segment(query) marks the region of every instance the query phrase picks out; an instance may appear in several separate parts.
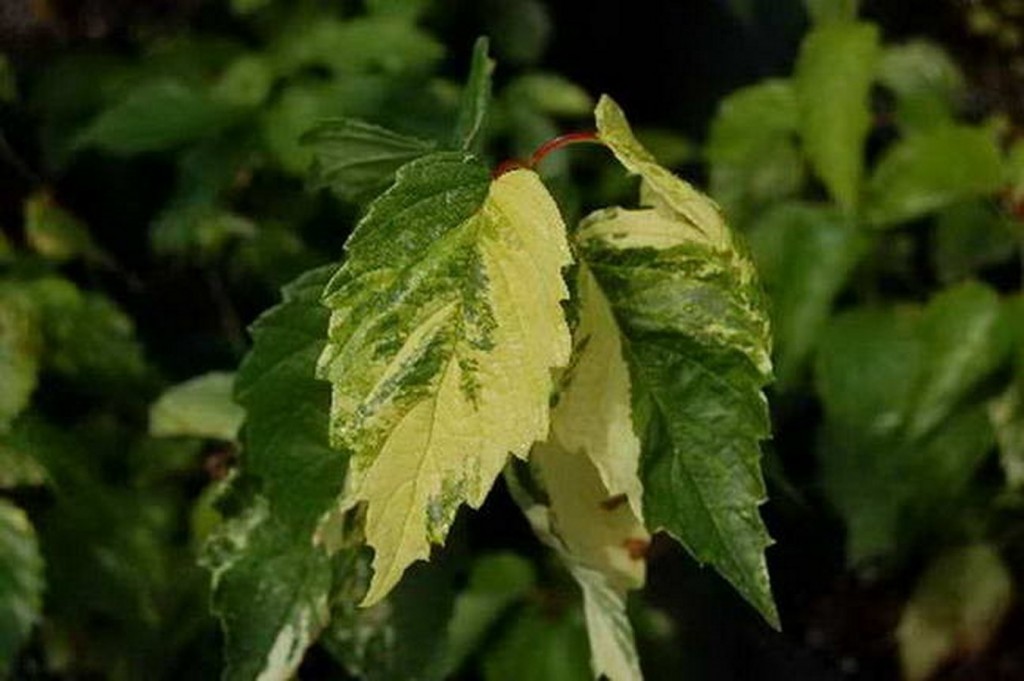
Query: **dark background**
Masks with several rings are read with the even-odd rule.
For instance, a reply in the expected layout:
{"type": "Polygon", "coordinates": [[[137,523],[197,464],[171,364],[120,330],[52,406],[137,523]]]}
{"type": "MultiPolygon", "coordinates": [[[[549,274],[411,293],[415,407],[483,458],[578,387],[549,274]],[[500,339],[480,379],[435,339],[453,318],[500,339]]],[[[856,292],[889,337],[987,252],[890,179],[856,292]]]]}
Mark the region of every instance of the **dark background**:
{"type": "MultiPolygon", "coordinates": [[[[653,678],[671,678],[681,666],[692,679],[883,679],[896,677],[895,642],[890,635],[915,570],[876,583],[844,572],[841,524],[818,499],[792,496],[769,475],[772,501],[764,509],[776,545],[767,554],[782,618],[783,633],[772,632],[717,576],[698,567],[669,541],[654,544],[646,600],[668,610],[679,622],[678,645],[649,647],[640,653],[653,678]]],[[[770,76],[789,74],[807,22],[799,0],[754,0],[748,18],[738,17],[726,0],[550,0],[553,34],[543,66],[584,86],[589,92],[613,94],[637,123],[679,130],[701,140],[719,99],[736,88],[770,76]]],[[[228,20],[223,9],[201,1],[66,0],[46,3],[46,21],[41,22],[27,0],[0,0],[0,48],[10,49],[15,62],[30,69],[57,51],[96,43],[128,50],[130,31],[141,25],[168,32],[185,23],[218,29],[228,20]]],[[[1016,113],[1020,107],[1019,87],[1000,73],[995,54],[966,35],[958,2],[938,0],[877,0],[864,2],[864,15],[880,23],[887,42],[910,36],[930,36],[950,49],[964,66],[974,88],[979,115],[1000,106],[1016,113]]],[[[231,350],[220,341],[219,312],[201,281],[192,288],[177,278],[165,286],[157,274],[144,296],[121,290],[120,299],[138,320],[148,348],[157,348],[172,329],[178,346],[163,350],[189,358],[173,369],[183,377],[219,364],[231,367],[231,350]]],[[[172,174],[168,167],[146,159],[68,172],[57,189],[63,201],[88,218],[91,206],[106,205],[105,187],[118,187],[130,194],[115,224],[96,225],[101,240],[126,262],[146,259],[146,240],[133,226],[144,222],[164,199],[172,174]]],[[[486,26],[489,13],[501,10],[501,0],[453,0],[427,20],[449,47],[448,74],[463,74],[473,40],[486,26]]],[[[498,490],[482,512],[467,520],[470,542],[481,547],[536,547],[529,530],[503,488],[498,490]]],[[[1019,678],[1002,658],[1018,646],[1023,628],[1019,611],[987,657],[950,671],[944,679],[1019,678]]],[[[0,163],[0,224],[16,224],[30,181],[11,162],[0,163]]],[[[810,441],[776,442],[787,451],[790,476],[798,483],[814,480],[810,441]]],[[[794,426],[785,432],[812,435],[813,405],[784,405],[776,417],[794,426]]],[[[20,157],[31,160],[36,152],[24,121],[7,121],[8,140],[20,157]]],[[[239,323],[247,323],[270,302],[264,296],[239,293],[239,323]]],[[[332,667],[321,652],[312,654],[305,669],[313,676],[332,667]]]]}

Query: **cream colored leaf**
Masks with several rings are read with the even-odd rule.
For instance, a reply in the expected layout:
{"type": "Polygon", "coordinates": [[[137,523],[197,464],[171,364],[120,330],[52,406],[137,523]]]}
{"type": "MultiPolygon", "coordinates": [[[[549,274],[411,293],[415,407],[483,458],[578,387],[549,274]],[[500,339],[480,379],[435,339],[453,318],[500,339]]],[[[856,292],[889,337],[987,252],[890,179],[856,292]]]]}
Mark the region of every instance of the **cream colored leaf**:
{"type": "Polygon", "coordinates": [[[606,677],[612,681],[634,681],[642,679],[631,626],[626,613],[626,595],[629,590],[642,587],[645,576],[645,553],[650,537],[625,500],[609,495],[596,468],[582,451],[569,451],[555,441],[536,445],[531,456],[531,464],[536,478],[546,492],[548,505],[524,498],[522,491],[516,493],[536,533],[559,554],[581,587],[595,678],[606,677]]]}
{"type": "Polygon", "coordinates": [[[567,450],[585,453],[597,469],[609,496],[624,495],[637,520],[642,524],[642,485],[639,478],[640,443],[633,428],[628,368],[623,357],[621,336],[608,302],[589,269],[580,264],[576,294],[580,310],[579,323],[574,333],[575,359],[565,378],[552,419],[552,436],[567,450]]]}
{"type": "Polygon", "coordinates": [[[333,383],[332,440],[353,453],[340,504],[322,522],[317,538],[331,548],[339,516],[362,502],[366,504],[365,536],[374,553],[374,577],[362,605],[375,604],[392,589],[412,562],[429,558],[430,545],[442,543],[462,503],[479,508],[510,454],[524,459],[533,443],[548,437],[552,369],[567,364],[572,344],[560,302],[568,296],[560,271],[572,261],[558,209],[534,172],[513,170],[491,183],[480,209],[448,225],[424,226],[427,215],[417,214],[415,223],[406,223],[413,210],[435,211],[437,224],[451,219],[459,185],[446,186],[441,174],[466,170],[450,155],[437,155],[406,166],[394,187],[367,216],[382,223],[349,248],[349,260],[328,289],[326,301],[333,311],[330,340],[321,359],[320,375],[333,383]],[[436,236],[415,253],[401,254],[402,244],[421,237],[427,228],[436,236]],[[391,243],[398,257],[381,256],[391,243]]]}
{"type": "Polygon", "coordinates": [[[603,95],[596,106],[595,114],[599,136],[629,173],[638,175],[642,178],[641,193],[642,203],[656,208],[686,222],[709,242],[723,245],[732,244],[732,237],[717,205],[707,197],[660,165],[653,156],[637,141],[621,108],[608,95],[603,95]]]}

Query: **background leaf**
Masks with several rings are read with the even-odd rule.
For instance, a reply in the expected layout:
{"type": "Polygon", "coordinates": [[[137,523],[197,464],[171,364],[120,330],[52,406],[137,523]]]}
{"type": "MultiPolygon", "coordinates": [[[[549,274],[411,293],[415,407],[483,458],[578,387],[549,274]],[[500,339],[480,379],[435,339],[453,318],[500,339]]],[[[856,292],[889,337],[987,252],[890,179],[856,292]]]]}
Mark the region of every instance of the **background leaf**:
{"type": "Polygon", "coordinates": [[[205,93],[183,83],[171,80],[149,82],[127,94],[124,99],[97,117],[78,136],[77,145],[95,147],[117,154],[132,154],[170,149],[225,127],[235,119],[235,112],[231,107],[217,102],[205,93]]]}
{"type": "Polygon", "coordinates": [[[991,132],[981,128],[957,127],[941,127],[911,136],[897,143],[885,153],[873,172],[867,190],[867,219],[874,226],[885,227],[915,219],[960,201],[995,193],[1002,184],[1002,161],[991,132]]]}
{"type": "Polygon", "coordinates": [[[902,614],[897,632],[904,675],[908,681],[922,681],[933,676],[944,662],[957,655],[970,655],[984,649],[996,632],[1011,604],[1012,582],[1007,567],[993,547],[980,544],[950,550],[938,557],[929,567],[918,583],[902,614]]]}
{"type": "Polygon", "coordinates": [[[44,586],[43,564],[34,530],[24,512],[7,501],[0,498],[0,671],[8,672],[15,655],[41,617],[42,597],[44,586]]]}
{"type": "Polygon", "coordinates": [[[311,174],[311,186],[315,188],[329,188],[345,200],[358,201],[374,196],[393,182],[395,173],[401,166],[432,151],[435,145],[426,141],[398,134],[381,127],[351,119],[338,119],[320,122],[302,137],[302,143],[311,147],[315,159],[311,174]]]}
{"type": "Polygon", "coordinates": [[[223,372],[211,372],[177,385],[165,391],[150,409],[150,434],[156,437],[188,436],[232,441],[236,439],[244,418],[244,412],[232,399],[234,374],[223,372]]]}
{"type": "Polygon", "coordinates": [[[801,133],[805,150],[812,167],[841,208],[851,212],[858,206],[864,162],[864,145],[871,126],[870,92],[880,51],[878,29],[872,24],[839,22],[822,24],[804,38],[796,68],[794,81],[801,113],[801,133]]]}
{"type": "Polygon", "coordinates": [[[753,256],[772,302],[771,311],[779,388],[791,390],[813,351],[836,298],[846,285],[854,269],[867,251],[867,241],[846,218],[832,208],[807,204],[783,203],[763,215],[752,225],[749,235],[753,256]]]}
{"type": "Polygon", "coordinates": [[[348,456],[329,447],[325,428],[329,399],[327,386],[312,377],[316,359],[323,346],[328,313],[319,303],[320,293],[330,274],[330,267],[305,274],[284,290],[284,301],[261,317],[253,326],[254,347],[240,368],[236,383],[236,400],[246,409],[244,472],[259,479],[259,496],[248,499],[239,491],[245,505],[210,538],[204,560],[213,573],[213,607],[222,620],[226,637],[226,679],[249,679],[265,674],[268,679],[287,679],[293,674],[306,650],[327,623],[332,579],[331,563],[323,551],[313,546],[312,535],[320,515],[332,505],[344,479],[348,456]]]}

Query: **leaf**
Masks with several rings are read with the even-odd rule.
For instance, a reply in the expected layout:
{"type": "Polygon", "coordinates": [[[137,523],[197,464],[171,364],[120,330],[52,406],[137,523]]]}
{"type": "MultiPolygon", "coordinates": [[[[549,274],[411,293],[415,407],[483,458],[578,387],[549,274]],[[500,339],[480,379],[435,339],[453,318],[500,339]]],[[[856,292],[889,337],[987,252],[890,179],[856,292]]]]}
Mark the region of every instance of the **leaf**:
{"type": "Polygon", "coordinates": [[[873,24],[836,22],[822,24],[810,32],[804,40],[796,66],[795,85],[801,113],[800,129],[806,153],[813,169],[842,209],[849,212],[858,206],[864,164],[864,144],[871,126],[870,91],[880,51],[878,30],[873,24]]]}
{"type": "Polygon", "coordinates": [[[259,106],[267,99],[274,83],[274,74],[272,66],[266,58],[257,54],[246,54],[237,58],[227,66],[212,89],[211,94],[214,99],[227,105],[242,108],[259,106]]]}
{"type": "Polygon", "coordinates": [[[920,321],[920,333],[929,370],[923,373],[914,384],[915,405],[908,415],[908,436],[922,435],[943,421],[956,404],[965,397],[969,390],[1005,362],[1009,354],[1010,331],[1003,316],[999,296],[992,289],[977,283],[966,283],[938,295],[931,300],[920,321]]]}
{"type": "Polygon", "coordinates": [[[3,388],[0,392],[0,433],[4,432],[17,415],[26,408],[37,385],[42,343],[38,315],[23,291],[19,291],[15,284],[0,286],[0,384],[3,388]]]}
{"type": "Polygon", "coordinates": [[[570,339],[560,302],[568,296],[560,272],[571,260],[557,208],[533,172],[513,170],[491,183],[486,169],[470,156],[448,151],[411,162],[398,172],[395,185],[373,203],[347,244],[347,260],[325,291],[325,303],[332,311],[328,345],[320,361],[318,375],[332,384],[331,443],[353,454],[353,466],[337,508],[321,527],[320,537],[330,548],[335,542],[330,526],[359,502],[367,502],[366,539],[374,549],[374,579],[363,604],[377,603],[398,581],[409,563],[428,558],[430,543],[442,543],[461,503],[479,507],[510,453],[523,459],[532,443],[547,436],[551,369],[568,363],[570,339]]]}
{"type": "Polygon", "coordinates": [[[587,642],[582,615],[576,608],[561,613],[547,614],[537,604],[524,610],[511,624],[501,637],[483,655],[483,678],[487,681],[591,681],[592,677],[587,660],[587,642]]]}
{"type": "Polygon", "coordinates": [[[940,279],[946,284],[970,278],[976,271],[1010,261],[1016,253],[1019,225],[988,200],[981,199],[953,205],[937,215],[932,254],[933,265],[940,279]]]}
{"type": "Polygon", "coordinates": [[[509,553],[495,553],[482,556],[475,561],[466,589],[458,595],[447,630],[448,646],[441,667],[441,678],[450,678],[456,673],[470,655],[479,648],[486,636],[513,605],[524,598],[535,587],[536,575],[532,564],[517,555],[509,553]]]}
{"type": "Polygon", "coordinates": [[[236,439],[245,416],[244,412],[232,399],[234,373],[212,372],[194,378],[173,387],[164,392],[150,408],[150,434],[155,437],[187,436],[232,441],[236,439]]]}
{"type": "Polygon", "coordinates": [[[609,302],[588,267],[580,264],[576,290],[576,299],[579,309],[579,320],[574,333],[574,361],[561,380],[562,388],[552,415],[551,440],[569,452],[585,454],[597,470],[608,497],[624,496],[626,503],[639,523],[643,523],[643,489],[639,476],[640,442],[634,432],[629,371],[623,352],[623,341],[609,302]]]}
{"type": "Polygon", "coordinates": [[[859,427],[828,420],[818,441],[822,489],[847,523],[846,551],[848,564],[854,567],[869,566],[872,561],[906,559],[911,551],[936,532],[949,533],[965,500],[964,496],[978,468],[995,443],[985,410],[976,405],[954,413],[933,432],[921,439],[909,440],[890,434],[866,433],[859,427]]]}
{"type": "Polygon", "coordinates": [[[535,72],[518,77],[508,85],[505,96],[519,104],[527,105],[539,112],[553,116],[566,117],[577,117],[589,115],[593,108],[594,104],[589,94],[580,86],[556,74],[539,72],[535,72]]]}
{"type": "Polygon", "coordinates": [[[42,598],[44,587],[43,561],[40,554],[35,533],[25,513],[6,500],[0,498],[0,673],[6,674],[17,652],[27,639],[32,629],[41,620],[42,598]]]}
{"type": "Polygon", "coordinates": [[[371,579],[369,550],[364,550],[355,555],[338,554],[341,560],[335,560],[335,589],[331,623],[321,642],[352,676],[369,681],[439,681],[446,677],[440,671],[441,661],[448,652],[448,631],[453,615],[457,562],[448,550],[430,562],[414,565],[387,599],[368,608],[357,605],[371,579]]]}
{"type": "Polygon", "coordinates": [[[311,183],[312,188],[329,188],[344,200],[353,201],[365,200],[380,192],[394,180],[395,173],[399,167],[432,151],[435,144],[353,119],[331,119],[319,123],[301,138],[301,143],[310,147],[314,158],[311,183]]]}
{"type": "Polygon", "coordinates": [[[93,147],[116,154],[125,155],[167,150],[199,138],[208,136],[228,126],[235,120],[236,114],[232,107],[218,102],[192,86],[173,80],[155,80],[140,86],[130,92],[119,102],[99,115],[78,136],[75,145],[79,147],[93,147]]]}
{"type": "Polygon", "coordinates": [[[389,94],[388,84],[377,76],[347,77],[332,84],[302,81],[290,84],[262,111],[260,124],[263,141],[268,151],[279,166],[292,175],[306,176],[314,157],[314,150],[300,143],[301,137],[324,119],[342,117],[364,117],[370,115],[384,107],[389,94]]]}
{"type": "Polygon", "coordinates": [[[644,514],[649,527],[666,529],[701,562],[709,562],[772,623],[777,623],[763,552],[770,541],[756,509],[766,496],[759,466],[759,443],[770,431],[762,388],[771,376],[769,324],[755,270],[711,201],[658,165],[633,137],[621,112],[609,98],[602,98],[597,110],[598,134],[628,170],[641,175],[651,209],[600,211],[583,222],[577,234],[578,251],[609,302],[623,338],[623,351],[630,369],[634,428],[642,439],[641,472],[644,488],[644,514]]]}
{"type": "Polygon", "coordinates": [[[431,73],[445,54],[444,46],[431,35],[400,16],[373,15],[343,21],[313,13],[306,19],[284,29],[272,49],[272,59],[278,73],[288,74],[317,66],[327,67],[339,75],[349,76],[354,74],[379,73],[395,76],[431,73]]]}
{"type": "Polygon", "coordinates": [[[826,207],[796,203],[784,203],[766,213],[751,226],[749,237],[757,268],[771,299],[778,382],[781,390],[793,387],[812,352],[831,311],[834,302],[867,250],[866,238],[837,211],[826,207]]]}
{"type": "Polygon", "coordinates": [[[859,10],[860,0],[804,0],[804,4],[808,14],[813,22],[817,24],[825,24],[837,22],[850,22],[856,19],[859,10]]]}
{"type": "Polygon", "coordinates": [[[484,143],[483,137],[487,114],[492,95],[492,75],[496,64],[488,55],[489,43],[487,37],[481,37],[475,42],[469,76],[463,91],[457,119],[452,139],[452,147],[469,151],[478,152],[484,143]]]}
{"type": "MultiPolygon", "coordinates": [[[[614,681],[642,679],[632,629],[626,613],[626,593],[643,585],[645,570],[644,552],[649,543],[647,531],[627,503],[618,503],[619,499],[610,495],[585,451],[572,451],[553,438],[551,442],[536,445],[531,455],[531,467],[547,498],[545,503],[530,500],[522,490],[514,493],[535,531],[561,558],[582,589],[594,679],[605,677],[614,681]]],[[[556,412],[552,418],[564,418],[556,412]]]]}
{"type": "Polygon", "coordinates": [[[155,253],[195,259],[201,262],[209,260],[223,254],[233,243],[255,238],[258,233],[257,226],[248,218],[208,204],[171,206],[158,215],[151,225],[150,244],[155,253]]]}
{"type": "Polygon", "coordinates": [[[954,507],[981,461],[995,443],[985,407],[970,399],[976,387],[1006,360],[1007,334],[997,294],[978,284],[966,284],[937,295],[925,309],[859,310],[835,318],[823,336],[817,357],[816,378],[826,414],[826,426],[819,443],[823,486],[848,524],[848,558],[853,563],[889,556],[919,539],[923,530],[941,525],[942,514],[954,507]]]}
{"type": "Polygon", "coordinates": [[[369,12],[375,14],[400,17],[410,21],[414,21],[430,8],[430,3],[425,0],[367,0],[366,4],[369,12]]]}
{"type": "Polygon", "coordinates": [[[123,389],[127,392],[136,392],[147,376],[148,369],[131,320],[113,301],[98,293],[81,291],[68,281],[56,278],[45,278],[33,281],[27,292],[39,316],[45,349],[42,357],[48,368],[74,381],[82,388],[92,391],[106,392],[109,397],[111,390],[123,389]]]}
{"type": "Polygon", "coordinates": [[[918,218],[961,201],[993,194],[1001,187],[1003,167],[1000,154],[991,132],[985,128],[943,126],[906,137],[887,150],[876,167],[868,184],[866,210],[868,223],[876,227],[887,227],[918,218]]]}
{"type": "Polygon", "coordinates": [[[92,239],[85,225],[71,214],[59,207],[46,192],[37,192],[27,198],[24,205],[25,221],[25,238],[31,248],[45,258],[61,263],[80,257],[84,257],[96,260],[105,258],[92,239]]]}
{"type": "Polygon", "coordinates": [[[964,78],[958,66],[940,46],[924,40],[916,40],[910,42],[885,48],[879,64],[878,81],[896,96],[896,121],[907,130],[919,130],[954,122],[954,106],[964,87],[964,78]]]}
{"type": "Polygon", "coordinates": [[[706,151],[710,165],[710,180],[711,192],[734,218],[742,216],[749,205],[782,198],[798,191],[804,182],[804,167],[796,149],[796,137],[799,121],[799,110],[795,92],[790,82],[783,80],[768,80],[756,85],[738,90],[722,101],[712,122],[706,151]]]}
{"type": "Polygon", "coordinates": [[[485,16],[487,32],[493,38],[495,51],[501,62],[516,65],[530,65],[539,62],[547,50],[553,31],[552,20],[546,5],[538,0],[517,0],[513,2],[498,2],[488,5],[488,10],[485,16]]]}
{"type": "Polygon", "coordinates": [[[319,516],[330,507],[339,492],[345,476],[347,456],[328,447],[326,428],[329,397],[327,387],[313,378],[316,359],[324,346],[323,333],[329,314],[319,303],[319,295],[331,272],[326,268],[307,273],[285,288],[283,302],[260,317],[252,327],[253,348],[240,367],[235,384],[237,402],[246,410],[242,471],[259,478],[261,495],[248,501],[241,512],[220,526],[207,545],[205,563],[213,573],[213,608],[225,628],[225,679],[288,679],[295,673],[304,652],[327,623],[332,573],[330,558],[311,541],[319,516]]]}
{"type": "Polygon", "coordinates": [[[1013,594],[1012,577],[1006,565],[994,548],[986,544],[976,544],[947,551],[936,559],[921,578],[903,612],[896,632],[904,677],[909,681],[922,681],[932,677],[946,661],[959,656],[971,656],[981,652],[992,642],[1001,624],[1011,607],[1013,594]]]}
{"type": "Polygon", "coordinates": [[[1000,395],[988,403],[988,414],[999,445],[1000,460],[1009,488],[1017,490],[1024,488],[1024,392],[1018,379],[1000,395]]]}

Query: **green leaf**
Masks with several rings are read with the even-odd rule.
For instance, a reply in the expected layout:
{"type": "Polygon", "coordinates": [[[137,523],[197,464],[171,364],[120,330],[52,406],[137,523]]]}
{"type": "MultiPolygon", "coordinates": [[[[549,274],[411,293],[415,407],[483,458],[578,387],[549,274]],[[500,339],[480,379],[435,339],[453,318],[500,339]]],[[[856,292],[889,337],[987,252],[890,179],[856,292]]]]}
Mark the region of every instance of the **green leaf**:
{"type": "Polygon", "coordinates": [[[334,119],[320,122],[301,138],[301,143],[311,147],[314,159],[311,183],[312,188],[329,188],[344,200],[359,201],[371,198],[393,182],[395,173],[401,166],[432,151],[436,147],[434,143],[395,133],[387,129],[352,119],[334,119]]]}
{"type": "Polygon", "coordinates": [[[305,177],[314,158],[314,150],[299,143],[302,136],[326,118],[369,116],[383,108],[389,93],[387,82],[375,76],[346,78],[332,83],[299,81],[286,87],[277,98],[262,112],[260,124],[263,140],[272,157],[286,172],[305,177]]]}
{"type": "Polygon", "coordinates": [[[896,117],[899,124],[908,131],[924,129],[953,122],[956,99],[961,94],[964,87],[964,78],[958,66],[941,47],[928,41],[918,40],[886,48],[879,63],[878,81],[896,96],[896,117]]]}
{"type": "Polygon", "coordinates": [[[1002,186],[1003,168],[1000,152],[990,130],[983,128],[944,126],[912,135],[901,140],[888,149],[877,165],[868,184],[866,212],[868,222],[875,227],[887,227],[918,218],[961,201],[993,194],[1002,186]]]}
{"type": "Polygon", "coordinates": [[[1024,488],[1024,392],[1019,378],[1000,395],[989,402],[988,409],[989,418],[998,442],[1000,460],[1009,488],[1016,490],[1024,488]]]}
{"type": "Polygon", "coordinates": [[[855,564],[913,546],[924,530],[939,525],[944,512],[955,506],[980,462],[995,442],[984,406],[971,400],[974,389],[1006,360],[1007,334],[997,294],[978,284],[966,284],[939,294],[923,310],[900,308],[889,310],[857,310],[834,319],[821,340],[816,369],[818,388],[828,419],[819,445],[824,489],[848,523],[848,559],[855,564]]]}
{"type": "Polygon", "coordinates": [[[734,218],[742,215],[749,206],[785,197],[799,191],[804,181],[804,166],[796,148],[796,135],[799,123],[799,110],[795,92],[790,82],[783,80],[767,80],[759,84],[738,90],[723,100],[712,123],[706,152],[710,166],[710,191],[734,218]]]}
{"type": "Polygon", "coordinates": [[[220,372],[211,372],[177,385],[165,391],[150,408],[150,434],[156,437],[187,436],[232,441],[236,439],[245,416],[244,411],[231,400],[235,374],[220,372]]]}
{"type": "Polygon", "coordinates": [[[827,421],[818,441],[821,485],[828,497],[847,525],[846,548],[847,563],[854,567],[869,566],[874,561],[904,559],[933,533],[951,534],[966,491],[977,469],[995,443],[985,410],[975,406],[953,414],[932,433],[922,439],[908,440],[895,434],[865,431],[863,426],[846,424],[833,420],[827,421]]]}
{"type": "Polygon", "coordinates": [[[236,401],[246,409],[242,471],[259,479],[261,495],[249,501],[242,512],[222,525],[207,544],[205,561],[213,573],[213,609],[223,622],[225,637],[225,679],[289,679],[295,672],[304,652],[327,623],[332,579],[331,559],[311,542],[319,516],[329,508],[342,486],[348,457],[328,447],[326,428],[329,397],[327,386],[313,379],[316,358],[323,348],[328,313],[319,303],[320,293],[330,274],[326,267],[304,275],[284,289],[284,301],[260,317],[252,328],[254,347],[240,367],[236,381],[236,401]]]}
{"type": "Polygon", "coordinates": [[[408,564],[428,557],[431,543],[442,543],[461,503],[479,507],[510,453],[523,459],[532,443],[547,436],[551,369],[568,363],[571,342],[560,303],[568,296],[560,270],[571,262],[563,225],[555,204],[532,171],[512,171],[491,182],[487,169],[469,155],[447,151],[415,160],[399,170],[395,185],[373,203],[347,244],[347,260],[325,291],[325,303],[332,311],[328,345],[320,361],[318,375],[332,384],[331,439],[336,447],[352,452],[354,464],[337,507],[321,526],[318,538],[331,548],[337,542],[333,528],[354,505],[367,502],[366,539],[374,549],[374,578],[364,604],[377,603],[399,580],[408,564]]]}
{"type": "Polygon", "coordinates": [[[171,149],[196,139],[209,136],[231,124],[237,117],[233,107],[219,102],[196,88],[174,80],[155,80],[140,86],[131,91],[119,102],[99,115],[78,135],[76,142],[77,147],[93,147],[116,154],[127,155],[171,149]]]}
{"type": "Polygon", "coordinates": [[[858,206],[864,163],[864,144],[871,126],[870,91],[880,51],[878,29],[872,24],[839,22],[822,24],[805,37],[796,67],[795,84],[801,115],[800,130],[806,152],[812,167],[841,208],[850,212],[858,206]]]}
{"type": "Polygon", "coordinates": [[[5,438],[0,435],[0,490],[9,489],[24,486],[39,486],[45,484],[48,479],[45,468],[35,458],[32,453],[5,438]]]}
{"type": "Polygon", "coordinates": [[[483,678],[487,681],[591,681],[592,677],[588,660],[588,649],[582,614],[575,608],[560,613],[548,614],[537,604],[524,610],[483,656],[483,678]]]}
{"type": "Polygon", "coordinates": [[[441,667],[441,678],[450,678],[458,671],[465,661],[480,645],[502,617],[535,587],[536,575],[532,564],[517,555],[509,553],[486,554],[475,561],[466,589],[459,594],[455,602],[453,613],[447,629],[448,646],[441,667]]]}
{"type": "Polygon", "coordinates": [[[247,54],[239,57],[229,64],[213,87],[211,93],[214,99],[232,107],[255,107],[263,103],[270,93],[274,80],[273,67],[265,57],[255,54],[247,54]]]}
{"type": "Polygon", "coordinates": [[[975,273],[984,268],[1008,262],[1015,256],[1021,232],[1021,226],[990,201],[982,199],[956,204],[942,211],[937,217],[932,254],[933,265],[940,280],[950,283],[970,278],[975,273]]]}
{"type": "Polygon", "coordinates": [[[1019,203],[1024,197],[1024,140],[1018,140],[1011,144],[1004,161],[1004,181],[1009,190],[1009,199],[1019,203]]]}
{"type": "Polygon", "coordinates": [[[428,33],[401,17],[374,15],[343,21],[316,14],[285,29],[273,48],[272,58],[279,73],[288,74],[310,67],[319,66],[327,67],[339,75],[346,75],[378,72],[390,75],[405,75],[431,73],[444,55],[444,46],[428,33]]]}
{"type": "Polygon", "coordinates": [[[113,301],[100,294],[81,291],[68,281],[54,277],[33,281],[28,292],[38,313],[43,335],[44,350],[43,358],[48,368],[75,381],[83,388],[94,391],[109,391],[118,387],[136,390],[148,373],[141,346],[136,338],[133,321],[113,301]]]}
{"type": "Polygon", "coordinates": [[[241,215],[206,204],[188,205],[173,205],[159,215],[151,225],[150,238],[151,247],[157,254],[193,258],[201,261],[210,260],[224,253],[233,242],[255,238],[258,229],[251,220],[241,215]]]}
{"type": "Polygon", "coordinates": [[[932,677],[946,662],[955,657],[975,655],[985,650],[995,637],[1012,604],[1013,580],[1007,566],[993,547],[986,544],[978,544],[950,550],[939,556],[928,568],[918,583],[902,614],[896,633],[904,677],[909,681],[922,681],[932,677]]]}
{"type": "Polygon", "coordinates": [[[484,143],[484,129],[492,95],[492,79],[495,63],[488,54],[489,42],[486,37],[479,37],[474,47],[470,71],[462,96],[452,140],[452,147],[460,149],[478,152],[484,143]]]}
{"type": "Polygon", "coordinates": [[[558,75],[550,73],[537,72],[520,76],[510,83],[505,92],[505,97],[519,104],[526,105],[541,113],[561,117],[577,117],[589,115],[593,108],[594,104],[589,94],[580,86],[558,75]]]}
{"type": "Polygon", "coordinates": [[[792,388],[815,347],[821,332],[830,315],[834,300],[843,289],[854,269],[866,252],[866,238],[835,209],[808,204],[785,203],[766,213],[752,225],[749,234],[752,252],[759,272],[772,302],[772,317],[778,379],[781,388],[792,388]]]}
{"type": "Polygon", "coordinates": [[[0,392],[0,433],[4,432],[16,416],[27,407],[37,384],[42,342],[38,316],[34,307],[23,291],[13,284],[0,286],[0,384],[3,388],[0,392]]]}
{"type": "Polygon", "coordinates": [[[623,351],[630,369],[635,430],[641,435],[645,518],[649,527],[666,529],[701,562],[709,562],[773,624],[778,624],[763,554],[770,541],[756,509],[766,496],[759,466],[759,442],[770,433],[763,388],[771,376],[769,323],[754,267],[710,200],[656,164],[632,135],[621,111],[611,100],[603,97],[596,110],[599,136],[629,171],[642,175],[645,198],[655,208],[635,210],[613,209],[598,212],[583,222],[577,235],[578,249],[608,301],[623,337],[623,351]]]}
{"type": "Polygon", "coordinates": [[[414,21],[427,11],[432,4],[427,0],[366,0],[367,10],[372,14],[387,16],[393,16],[402,18],[408,21],[414,21]]]}
{"type": "Polygon", "coordinates": [[[386,600],[368,608],[357,605],[371,579],[369,550],[339,554],[340,560],[335,559],[335,585],[331,625],[324,633],[322,643],[351,675],[369,681],[440,681],[444,677],[440,672],[441,661],[448,652],[448,629],[453,613],[457,562],[450,551],[445,551],[430,562],[414,565],[386,600]]]}
{"type": "Polygon", "coordinates": [[[547,49],[553,30],[552,21],[547,8],[540,0],[515,0],[510,2],[497,2],[488,6],[488,11],[485,16],[487,32],[493,38],[495,51],[501,62],[516,65],[527,65],[539,62],[547,49]]]}
{"type": "Polygon", "coordinates": [[[804,4],[811,21],[817,24],[823,24],[839,22],[851,22],[855,20],[859,11],[860,0],[804,0],[804,4]]]}
{"type": "Polygon", "coordinates": [[[322,552],[309,547],[309,540],[294,536],[289,527],[269,517],[264,503],[247,510],[245,514],[222,524],[208,540],[204,564],[212,570],[213,610],[221,620],[225,633],[225,660],[224,679],[262,679],[281,681],[291,678],[301,662],[305,650],[314,642],[329,620],[328,597],[331,587],[330,561],[322,552]]]}
{"type": "Polygon", "coordinates": [[[920,320],[920,332],[928,368],[914,383],[914,405],[907,418],[908,436],[913,437],[922,435],[942,422],[954,407],[967,395],[969,390],[1005,362],[1009,354],[1010,335],[998,294],[987,287],[976,283],[966,283],[942,293],[931,300],[920,320]]]}
{"type": "Polygon", "coordinates": [[[84,257],[96,260],[104,257],[94,242],[85,225],[72,214],[59,207],[48,193],[42,191],[29,196],[24,203],[25,223],[25,238],[31,248],[45,258],[61,263],[80,257],[84,257]]]}
{"type": "Polygon", "coordinates": [[[42,598],[44,587],[43,563],[34,531],[25,513],[6,500],[0,498],[0,672],[5,675],[19,649],[25,642],[32,629],[41,620],[42,598]]]}

